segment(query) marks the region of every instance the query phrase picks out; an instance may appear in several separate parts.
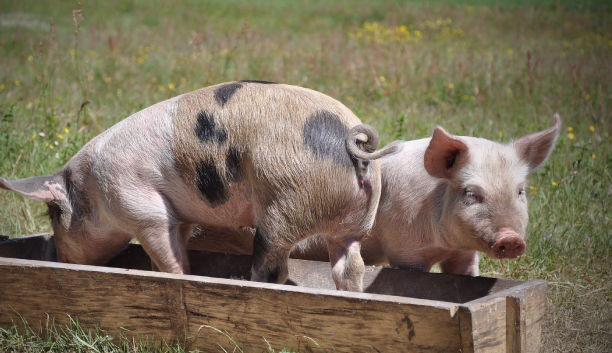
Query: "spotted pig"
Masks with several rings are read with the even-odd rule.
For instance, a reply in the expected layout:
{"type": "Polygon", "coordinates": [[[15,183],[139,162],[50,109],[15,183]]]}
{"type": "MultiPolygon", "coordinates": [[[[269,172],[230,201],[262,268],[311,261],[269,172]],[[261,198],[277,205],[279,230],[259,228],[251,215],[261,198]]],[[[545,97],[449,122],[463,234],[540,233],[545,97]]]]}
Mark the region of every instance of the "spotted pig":
{"type": "Polygon", "coordinates": [[[288,276],[287,259],[294,245],[311,235],[320,234],[328,245],[334,281],[339,290],[361,291],[364,268],[359,241],[372,227],[381,191],[379,157],[395,151],[396,147],[376,152],[378,140],[376,130],[362,123],[348,108],[326,95],[300,87],[256,81],[240,81],[211,86],[158,103],[123,120],[89,142],[64,166],[54,175],[10,181],[0,178],[0,187],[46,203],[54,232],[59,259],[64,262],[96,265],[106,263],[136,237],[159,270],[177,274],[190,273],[185,245],[196,225],[234,228],[251,227],[256,230],[253,243],[252,280],[284,283],[288,276]]]}

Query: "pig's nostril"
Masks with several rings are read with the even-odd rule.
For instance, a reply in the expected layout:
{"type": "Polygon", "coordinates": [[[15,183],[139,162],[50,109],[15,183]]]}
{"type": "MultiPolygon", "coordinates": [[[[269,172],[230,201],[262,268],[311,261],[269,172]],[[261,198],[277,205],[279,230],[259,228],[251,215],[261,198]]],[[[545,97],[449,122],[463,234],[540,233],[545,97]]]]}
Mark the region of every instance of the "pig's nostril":
{"type": "Polygon", "coordinates": [[[496,242],[492,249],[495,254],[497,258],[515,258],[523,254],[524,250],[525,252],[526,245],[522,239],[518,237],[507,237],[496,242]]]}

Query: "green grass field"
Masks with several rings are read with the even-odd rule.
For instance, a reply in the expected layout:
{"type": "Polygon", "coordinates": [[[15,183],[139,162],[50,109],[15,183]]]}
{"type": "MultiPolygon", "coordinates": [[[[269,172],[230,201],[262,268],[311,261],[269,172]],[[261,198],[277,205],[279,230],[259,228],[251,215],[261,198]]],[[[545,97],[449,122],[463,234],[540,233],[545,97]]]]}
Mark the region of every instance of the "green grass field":
{"type": "MultiPolygon", "coordinates": [[[[251,79],[281,82],[315,89],[342,101],[365,122],[377,127],[384,143],[397,139],[415,139],[429,136],[437,124],[454,133],[504,141],[548,127],[555,111],[563,117],[563,133],[550,160],[530,181],[530,220],[526,254],[515,260],[500,261],[485,257],[481,263],[481,275],[524,280],[543,279],[550,281],[542,345],[543,352],[612,352],[612,146],[609,141],[612,121],[612,6],[604,1],[585,1],[579,5],[569,1],[518,1],[506,6],[505,1],[237,1],[83,1],[82,7],[75,1],[0,1],[0,175],[10,179],[53,173],[89,140],[118,121],[154,103],[208,85],[232,80],[251,79]]],[[[0,192],[0,233],[13,237],[51,230],[43,206],[8,192],[0,192]]],[[[68,328],[64,329],[68,351],[147,351],[142,346],[122,343],[93,335],[96,346],[68,328]]],[[[64,351],[42,337],[21,335],[4,327],[0,332],[0,351],[64,351]]]]}

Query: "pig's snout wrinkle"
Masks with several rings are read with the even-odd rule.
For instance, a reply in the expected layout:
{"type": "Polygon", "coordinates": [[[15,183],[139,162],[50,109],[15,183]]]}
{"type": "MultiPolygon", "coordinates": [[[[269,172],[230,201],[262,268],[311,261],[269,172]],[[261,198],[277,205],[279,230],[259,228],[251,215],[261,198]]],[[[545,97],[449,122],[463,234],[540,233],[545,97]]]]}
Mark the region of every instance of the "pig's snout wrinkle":
{"type": "Polygon", "coordinates": [[[495,256],[500,259],[509,258],[507,259],[512,259],[522,255],[526,248],[526,244],[524,240],[515,232],[510,230],[501,230],[498,239],[492,247],[492,250],[495,256]]]}

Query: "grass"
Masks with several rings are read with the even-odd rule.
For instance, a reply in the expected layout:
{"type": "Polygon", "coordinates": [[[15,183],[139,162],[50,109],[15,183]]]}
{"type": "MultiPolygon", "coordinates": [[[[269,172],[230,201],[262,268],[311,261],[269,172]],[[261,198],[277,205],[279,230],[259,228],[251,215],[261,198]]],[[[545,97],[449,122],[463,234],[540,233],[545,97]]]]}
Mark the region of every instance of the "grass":
{"type": "MultiPolygon", "coordinates": [[[[22,329],[16,324],[8,328],[0,328],[0,351],[38,353],[88,352],[105,353],[121,353],[125,352],[144,353],[154,352],[159,353],[173,353],[200,352],[196,350],[189,350],[177,344],[169,344],[164,341],[145,337],[128,339],[125,335],[115,338],[107,334],[99,328],[88,329],[83,327],[78,320],[70,317],[68,325],[57,325],[52,318],[47,317],[43,330],[36,331],[30,327],[26,321],[22,319],[22,329]]],[[[237,349],[242,352],[239,346],[237,349]]]]}
{"type": "MultiPolygon", "coordinates": [[[[518,259],[501,262],[487,257],[481,263],[481,275],[525,280],[542,279],[550,281],[541,349],[546,352],[599,352],[612,350],[612,174],[612,146],[609,142],[612,118],[612,7],[605,1],[586,1],[579,5],[569,1],[514,2],[510,6],[501,1],[292,1],[158,1],[102,2],[32,1],[3,1],[0,24],[0,175],[11,179],[53,173],[90,139],[123,118],[161,100],[211,84],[240,79],[258,79],[305,86],[336,97],[378,130],[383,141],[428,137],[437,124],[453,133],[503,141],[550,126],[552,114],[560,112],[565,128],[551,159],[530,181],[530,221],[527,253],[518,259]]],[[[51,230],[43,206],[4,191],[0,195],[0,234],[16,236],[51,230]]],[[[0,349],[28,352],[31,336],[7,335],[7,327],[0,336],[0,349]]]]}

